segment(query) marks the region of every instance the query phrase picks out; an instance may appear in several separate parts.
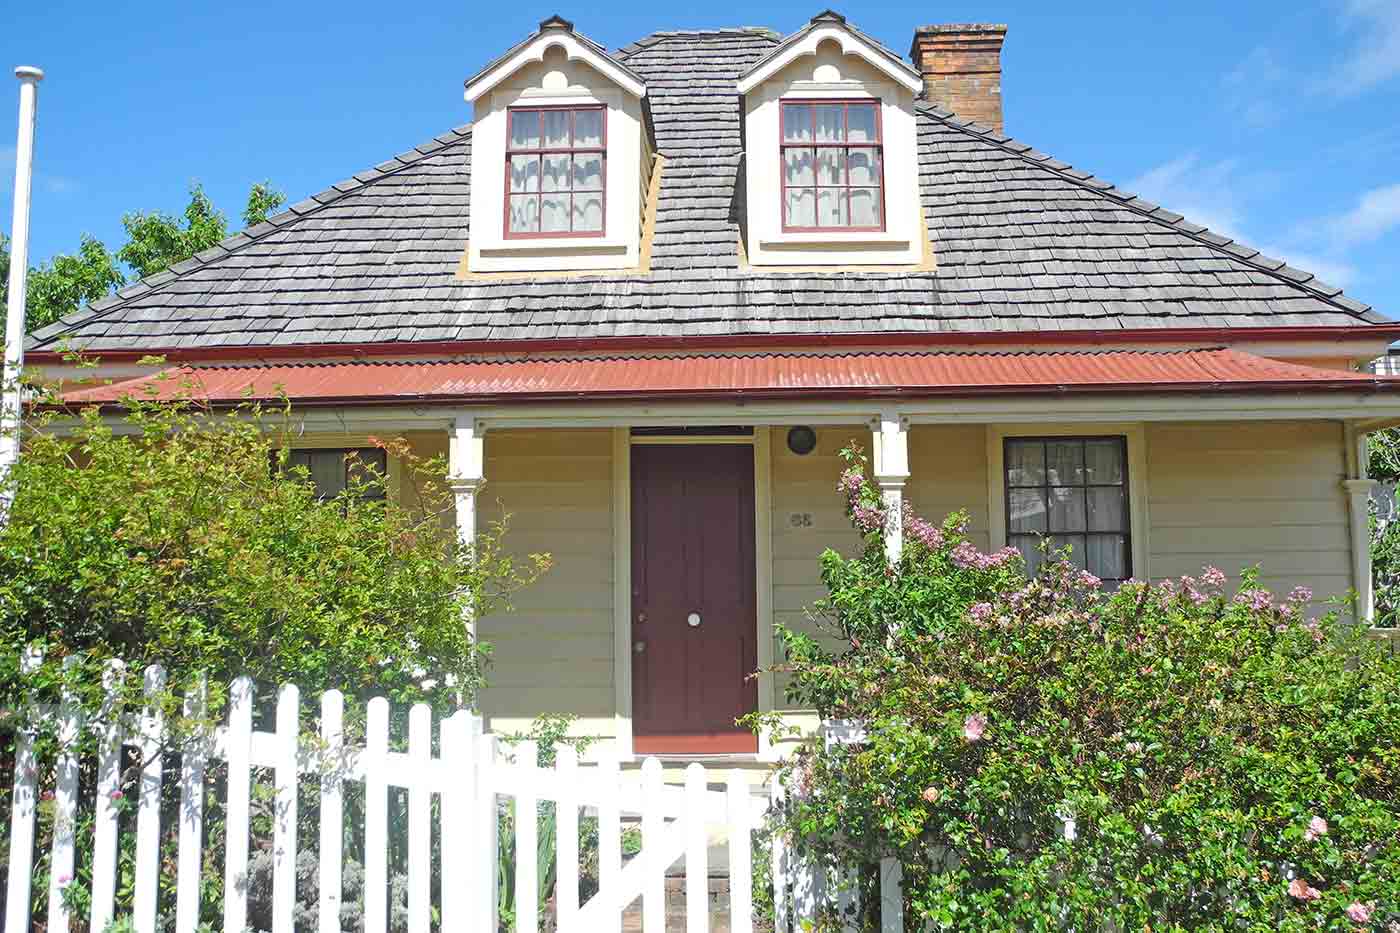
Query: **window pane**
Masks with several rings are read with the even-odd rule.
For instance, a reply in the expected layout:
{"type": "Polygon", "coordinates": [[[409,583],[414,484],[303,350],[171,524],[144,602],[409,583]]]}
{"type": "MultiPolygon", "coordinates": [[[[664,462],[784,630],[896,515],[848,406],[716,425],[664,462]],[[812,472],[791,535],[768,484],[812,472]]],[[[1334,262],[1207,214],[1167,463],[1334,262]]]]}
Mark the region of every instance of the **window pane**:
{"type": "Polygon", "coordinates": [[[1027,576],[1034,577],[1039,571],[1043,558],[1041,547],[1042,538],[1034,535],[1020,535],[1010,538],[1010,544],[1020,552],[1025,561],[1027,576]]]}
{"type": "Polygon", "coordinates": [[[596,147],[602,145],[603,120],[603,111],[599,109],[578,110],[575,114],[574,147],[596,147]]]}
{"type": "Polygon", "coordinates": [[[1122,580],[1127,576],[1127,538],[1121,535],[1093,535],[1088,538],[1087,549],[1087,569],[1102,579],[1122,580]]]}
{"type": "Polygon", "coordinates": [[[573,188],[577,190],[600,190],[602,186],[602,156],[598,154],[588,154],[573,156],[573,188]]]}
{"type": "Polygon", "coordinates": [[[1011,532],[1043,532],[1047,530],[1046,520],[1047,512],[1044,491],[1037,489],[1010,489],[1008,495],[1008,527],[1011,532]]]}
{"type": "Polygon", "coordinates": [[[582,194],[574,196],[573,230],[578,231],[601,231],[603,227],[603,202],[601,194],[582,194]]]}
{"type": "Polygon", "coordinates": [[[854,188],[849,191],[850,203],[850,221],[852,226],[865,227],[874,227],[882,225],[880,188],[854,188]]]}
{"type": "Polygon", "coordinates": [[[547,192],[565,190],[569,189],[569,176],[571,157],[566,154],[553,154],[544,156],[542,184],[542,189],[547,192]]]}
{"type": "Polygon", "coordinates": [[[795,186],[810,185],[814,184],[814,151],[806,148],[789,148],[784,150],[786,184],[790,187],[795,186]]]}
{"type": "Polygon", "coordinates": [[[538,111],[512,111],[510,115],[511,135],[511,148],[538,148],[540,119],[538,111]]]}
{"type": "Polygon", "coordinates": [[[782,118],[784,142],[810,142],[812,137],[811,126],[812,115],[810,106],[805,104],[784,105],[782,118]]]}
{"type": "Polygon", "coordinates": [[[1048,480],[1051,484],[1062,485],[1077,485],[1083,483],[1083,443],[1076,440],[1070,441],[1054,441],[1048,442],[1046,451],[1048,480]]]}
{"type": "Polygon", "coordinates": [[[850,172],[850,184],[858,186],[878,186],[881,182],[881,167],[879,150],[871,148],[853,148],[849,150],[850,172]]]}
{"type": "Polygon", "coordinates": [[[1006,465],[1008,486],[1039,485],[1045,482],[1044,463],[1044,443],[1036,440],[1008,441],[1006,445],[1006,465]]]}
{"type": "Polygon", "coordinates": [[[1125,468],[1123,453],[1123,444],[1117,440],[1091,440],[1086,443],[1086,471],[1088,482],[1095,484],[1122,484],[1124,480],[1125,468]]]}
{"type": "Polygon", "coordinates": [[[1093,531],[1121,531],[1127,529],[1127,521],[1125,505],[1125,493],[1122,487],[1092,487],[1087,490],[1088,494],[1088,530],[1093,531]]]}
{"type": "Polygon", "coordinates": [[[543,195],[541,205],[541,217],[540,228],[541,232],[567,232],[569,228],[569,222],[570,200],[568,194],[543,195]]]}
{"type": "Polygon", "coordinates": [[[513,195],[510,199],[510,211],[509,228],[511,232],[538,232],[539,228],[538,203],[538,195],[513,195]]]}
{"type": "Polygon", "coordinates": [[[540,165],[538,156],[530,155],[517,155],[511,157],[510,169],[511,173],[510,190],[514,192],[538,191],[540,182],[540,165]]]}
{"type": "Polygon", "coordinates": [[[844,189],[819,189],[817,202],[818,226],[827,227],[848,226],[848,207],[844,189]]]}
{"type": "Polygon", "coordinates": [[[323,498],[331,498],[342,492],[346,487],[346,466],[344,450],[322,450],[310,452],[309,463],[310,478],[316,490],[317,495],[323,498]]]}
{"type": "Polygon", "coordinates": [[[1072,565],[1080,569],[1085,569],[1087,560],[1086,539],[1081,535],[1059,535],[1050,539],[1050,549],[1052,553],[1059,552],[1066,547],[1070,547],[1069,561],[1072,565]]]}
{"type": "Polygon", "coordinates": [[[813,105],[816,125],[816,142],[844,142],[844,106],[840,104],[819,104],[813,105]]]}
{"type": "Polygon", "coordinates": [[[817,150],[816,161],[817,183],[821,185],[846,185],[846,165],[845,150],[841,148],[825,148],[817,150]]]}
{"type": "Polygon", "coordinates": [[[849,141],[853,143],[878,141],[876,126],[876,104],[849,104],[847,114],[849,141]]]}
{"type": "Polygon", "coordinates": [[[570,112],[566,110],[547,110],[542,112],[543,128],[543,146],[550,148],[566,148],[570,145],[569,134],[570,112]]]}
{"type": "Polygon", "coordinates": [[[1083,488],[1064,488],[1052,487],[1049,492],[1050,497],[1049,524],[1050,530],[1057,533],[1069,531],[1083,531],[1085,527],[1085,501],[1083,488]]]}
{"type": "Polygon", "coordinates": [[[786,193],[787,225],[791,227],[815,227],[815,193],[813,189],[797,189],[789,188],[786,193]]]}

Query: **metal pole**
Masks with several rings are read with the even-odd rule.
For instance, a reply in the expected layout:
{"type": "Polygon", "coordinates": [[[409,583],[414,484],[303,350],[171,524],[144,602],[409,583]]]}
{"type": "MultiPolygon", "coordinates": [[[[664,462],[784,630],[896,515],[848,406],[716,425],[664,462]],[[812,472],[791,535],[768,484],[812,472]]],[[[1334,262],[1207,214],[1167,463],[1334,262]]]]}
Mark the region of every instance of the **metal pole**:
{"type": "Polygon", "coordinates": [[[4,349],[3,384],[0,388],[0,505],[7,507],[11,494],[7,485],[9,473],[19,456],[23,397],[20,379],[23,363],[32,172],[32,166],[38,83],[45,77],[41,69],[31,66],[20,66],[14,70],[20,84],[18,133],[16,151],[13,217],[11,232],[11,261],[8,286],[8,302],[4,349]]]}

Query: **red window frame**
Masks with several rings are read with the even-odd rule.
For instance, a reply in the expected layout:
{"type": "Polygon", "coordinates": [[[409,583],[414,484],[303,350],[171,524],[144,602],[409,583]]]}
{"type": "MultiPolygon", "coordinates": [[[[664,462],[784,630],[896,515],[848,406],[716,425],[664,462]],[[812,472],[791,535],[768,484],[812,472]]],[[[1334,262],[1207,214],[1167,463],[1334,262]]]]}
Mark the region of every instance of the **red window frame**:
{"type": "Polygon", "coordinates": [[[504,166],[503,236],[507,239],[560,238],[595,238],[605,236],[607,223],[607,158],[607,107],[599,104],[512,107],[507,110],[506,140],[504,166]],[[571,199],[569,216],[571,229],[566,231],[512,231],[510,227],[512,195],[536,194],[538,206],[537,215],[542,221],[543,165],[546,156],[564,154],[572,155],[598,153],[600,161],[600,188],[574,189],[572,173],[569,178],[569,188],[560,190],[571,194],[597,194],[601,195],[603,216],[600,230],[572,231],[573,215],[571,199]],[[539,190],[534,192],[511,192],[512,156],[535,155],[540,161],[540,179],[539,190]],[[575,112],[596,111],[601,115],[600,143],[596,146],[578,147],[574,145],[575,112]],[[569,124],[569,146],[546,146],[543,131],[543,112],[564,111],[571,113],[569,124]],[[516,148],[512,147],[514,121],[527,115],[539,121],[538,146],[516,148]]]}
{"type": "Polygon", "coordinates": [[[884,232],[887,224],[884,167],[882,112],[881,101],[877,98],[825,99],[785,98],[780,101],[779,153],[780,193],[780,214],[783,232],[884,232]],[[850,184],[850,149],[874,149],[878,151],[879,167],[879,199],[880,223],[876,225],[795,226],[788,224],[786,155],[789,149],[818,149],[837,148],[846,150],[844,184],[819,184],[816,159],[813,165],[813,184],[793,187],[812,190],[814,198],[818,198],[820,190],[841,190],[846,192],[849,219],[849,193],[852,188],[867,188],[871,186],[850,184]],[[843,141],[835,143],[819,143],[816,139],[816,109],[811,110],[811,140],[803,142],[787,142],[786,128],[789,106],[813,106],[842,104],[843,141]],[[873,105],[875,110],[875,140],[865,143],[850,143],[849,138],[849,108],[852,104],[873,105]]]}

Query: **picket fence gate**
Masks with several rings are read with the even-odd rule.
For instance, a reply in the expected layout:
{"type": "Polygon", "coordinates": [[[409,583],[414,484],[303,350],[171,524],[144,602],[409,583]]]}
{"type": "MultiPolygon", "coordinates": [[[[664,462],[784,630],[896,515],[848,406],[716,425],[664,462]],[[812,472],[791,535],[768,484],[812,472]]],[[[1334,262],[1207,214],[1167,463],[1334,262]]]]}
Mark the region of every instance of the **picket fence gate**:
{"type": "MultiPolygon", "coordinates": [[[[660,761],[649,757],[638,771],[624,772],[614,757],[583,766],[572,747],[560,745],[553,769],[537,768],[535,744],[522,741],[509,756],[475,713],[463,709],[438,722],[438,747],[434,755],[432,711],[424,704],[408,710],[407,751],[390,750],[390,706],[383,697],[368,701],[364,747],[344,743],[344,695],[333,689],[320,697],[319,742],[303,744],[299,689],[287,684],[277,694],[274,732],[254,730],[254,684],[244,677],[230,684],[227,721],[179,750],[178,848],[175,863],[175,931],[194,933],[200,920],[207,770],[212,762],[226,762],[223,930],[241,933],[247,928],[250,813],[254,768],[271,770],[273,794],[271,917],[273,933],[294,933],[299,781],[319,779],[318,837],[319,933],[340,933],[345,786],[356,781],[365,787],[363,924],[366,933],[386,933],[388,922],[389,789],[406,790],[407,930],[494,933],[498,928],[498,807],[512,799],[518,814],[534,813],[540,800],[556,803],[556,919],[559,932],[618,930],[623,911],[639,897],[644,933],[666,933],[667,872],[684,862],[685,933],[709,931],[709,847],[721,835],[728,843],[729,929],[735,933],[753,930],[751,836],[768,805],[738,770],[724,776],[724,790],[710,790],[711,775],[700,763],[687,766],[683,784],[668,784],[660,761]],[[578,901],[580,809],[598,818],[598,890],[585,904],[578,901]],[[438,795],[440,894],[436,924],[431,901],[433,795],[438,795]],[[625,817],[640,829],[641,850],[625,862],[620,839],[625,817]]],[[[139,933],[156,933],[162,868],[160,860],[161,810],[166,726],[153,703],[131,717],[104,716],[98,740],[92,833],[90,929],[102,932],[115,917],[122,750],[131,747],[139,755],[131,923],[139,933]]],[[[56,724],[59,747],[52,790],[53,821],[46,929],[67,931],[71,918],[60,889],[74,874],[78,845],[79,763],[74,746],[83,724],[76,702],[66,698],[54,708],[36,707],[30,712],[56,724]]],[[[39,770],[32,732],[18,735],[9,840],[5,933],[30,930],[39,770]]],[[[839,874],[796,864],[779,839],[772,848],[777,931],[795,930],[814,913],[839,874]]],[[[516,930],[538,930],[537,821],[516,820],[515,886],[516,930]]],[[[898,864],[882,865],[883,930],[901,930],[898,864]]],[[[201,719],[208,693],[198,689],[183,700],[186,717],[201,719]]],[[[151,697],[165,690],[165,671],[153,666],[144,673],[144,688],[151,697]]],[[[110,699],[124,668],[114,662],[104,678],[110,699]]],[[[31,653],[21,663],[32,671],[41,658],[31,653]]],[[[844,890],[832,898],[849,906],[851,895],[844,890]]]]}

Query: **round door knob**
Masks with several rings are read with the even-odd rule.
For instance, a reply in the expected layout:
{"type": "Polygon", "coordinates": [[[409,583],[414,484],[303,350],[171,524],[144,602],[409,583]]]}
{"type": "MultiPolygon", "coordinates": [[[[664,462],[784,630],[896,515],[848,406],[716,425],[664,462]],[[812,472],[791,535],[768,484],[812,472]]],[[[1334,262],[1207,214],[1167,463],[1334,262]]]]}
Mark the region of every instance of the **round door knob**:
{"type": "Polygon", "coordinates": [[[690,612],[687,617],[687,622],[690,627],[696,627],[700,626],[702,620],[700,614],[696,612],[690,612]]]}
{"type": "Polygon", "coordinates": [[[644,652],[646,647],[645,642],[638,641],[634,643],[633,649],[635,653],[639,654],[644,652]]]}

